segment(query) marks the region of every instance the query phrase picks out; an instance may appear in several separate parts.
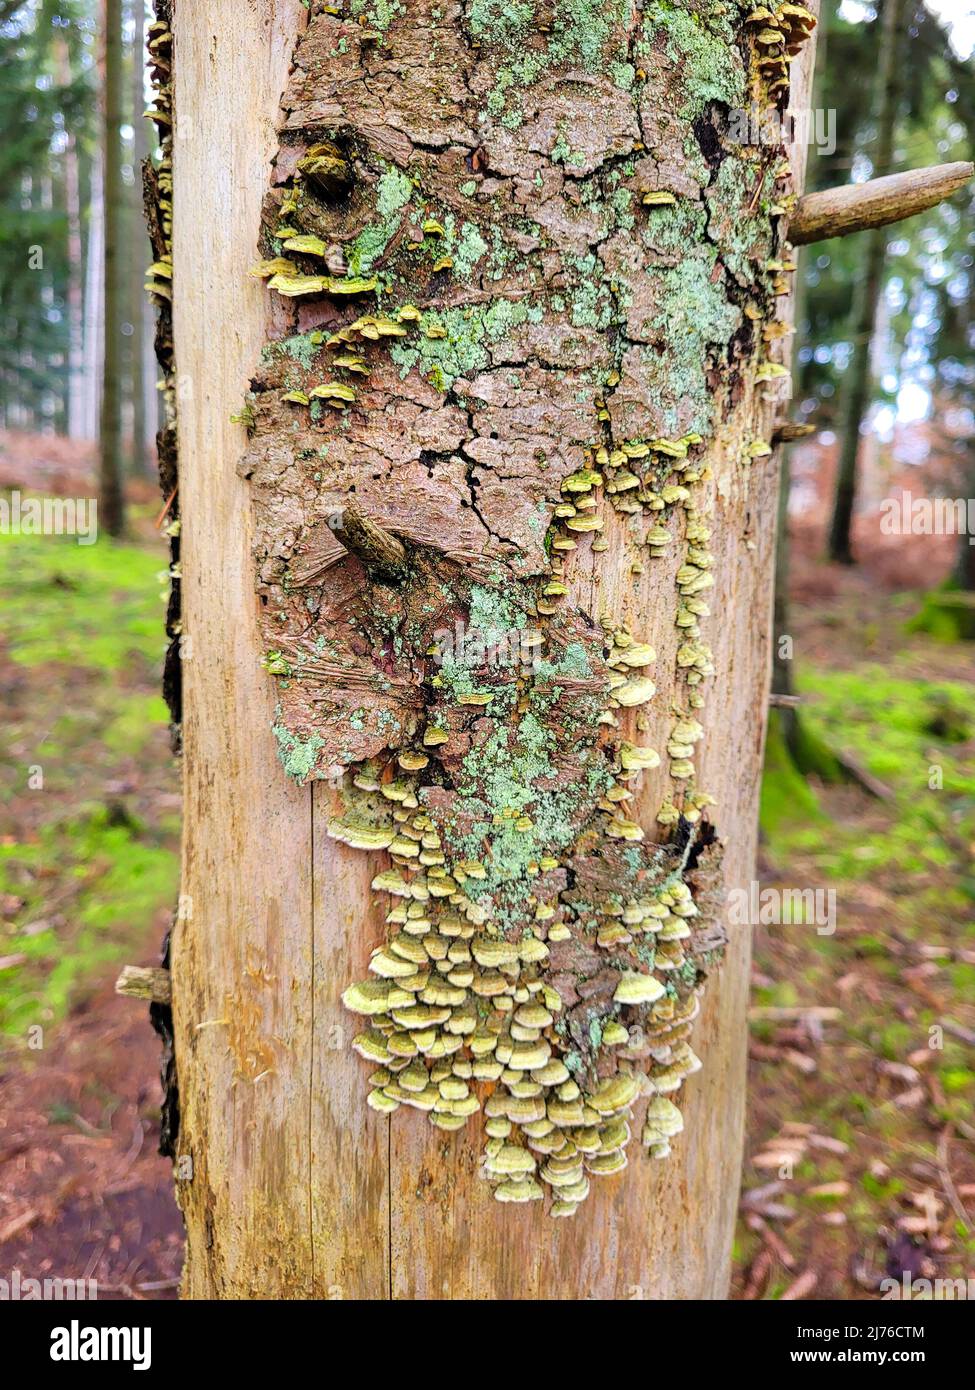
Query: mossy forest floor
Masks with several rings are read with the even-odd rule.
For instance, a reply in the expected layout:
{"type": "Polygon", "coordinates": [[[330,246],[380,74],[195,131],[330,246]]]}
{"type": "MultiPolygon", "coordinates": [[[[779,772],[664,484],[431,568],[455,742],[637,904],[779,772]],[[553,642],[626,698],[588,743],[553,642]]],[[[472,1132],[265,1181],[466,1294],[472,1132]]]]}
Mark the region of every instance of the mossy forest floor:
{"type": "Polygon", "coordinates": [[[154,963],[178,891],[179,779],[169,748],[166,710],[159,693],[166,552],[149,519],[159,504],[147,502],[133,513],[134,543],[81,546],[70,538],[0,536],[0,692],[4,733],[0,755],[0,1270],[20,1269],[25,1275],[96,1278],[103,1296],[174,1297],[181,1255],[181,1226],[167,1163],[158,1158],[159,1053],[142,1005],[115,997],[112,986],[121,963],[154,963]]]}
{"type": "Polygon", "coordinates": [[[868,794],[859,784],[811,785],[796,776],[770,746],[762,800],[761,888],[812,889],[835,893],[835,931],[807,922],[759,927],[755,936],[747,1141],[735,1266],[734,1296],[749,1298],[876,1298],[893,1293],[883,1280],[975,1277],[975,698],[975,643],[945,645],[905,631],[921,596],[881,592],[859,571],[826,570],[801,559],[796,567],[793,615],[798,687],[809,729],[851,760],[881,795],[868,794]]]}
{"type": "MultiPolygon", "coordinates": [[[[795,621],[797,680],[810,728],[887,789],[881,798],[854,784],[811,787],[773,757],[765,786],[760,878],[764,887],[835,890],[835,932],[822,934],[811,921],[761,927],[756,931],[748,1131],[734,1285],[736,1298],[877,1298],[884,1276],[975,1276],[975,790],[975,644],[944,645],[906,631],[920,596],[882,592],[861,574],[821,570],[799,564],[795,621]]],[[[176,895],[179,802],[160,686],[163,548],[151,531],[148,503],[127,545],[0,537],[0,676],[4,713],[0,825],[0,1270],[96,1277],[106,1296],[173,1297],[180,1256],[180,1229],[166,1161],[156,1158],[159,1053],[141,1005],[114,997],[111,986],[120,963],[153,963],[176,895]]]]}

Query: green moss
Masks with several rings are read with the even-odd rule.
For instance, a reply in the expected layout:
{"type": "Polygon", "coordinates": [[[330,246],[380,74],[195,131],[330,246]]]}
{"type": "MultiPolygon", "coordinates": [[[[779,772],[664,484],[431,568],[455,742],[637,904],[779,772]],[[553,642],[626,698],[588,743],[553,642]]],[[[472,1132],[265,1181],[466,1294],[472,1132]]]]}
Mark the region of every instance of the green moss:
{"type": "Polygon", "coordinates": [[[791,823],[805,826],[825,819],[815,795],[805,778],[797,770],[785,746],[780,724],[776,721],[770,721],[767,739],[760,803],[760,825],[765,833],[771,833],[791,823]]]}
{"type": "Polygon", "coordinates": [[[19,665],[34,666],[49,663],[95,671],[119,671],[134,661],[158,661],[164,646],[159,599],[160,583],[169,589],[165,555],[161,548],[156,552],[100,538],[95,545],[78,545],[72,536],[19,536],[0,532],[0,587],[7,600],[4,615],[4,639],[10,659],[19,665]]]}
{"type": "Polygon", "coordinates": [[[55,1022],[80,999],[92,980],[101,979],[130,952],[132,939],[149,926],[161,904],[174,901],[179,877],[178,854],[157,842],[136,822],[118,823],[107,809],[88,807],[72,817],[46,823],[32,842],[0,844],[0,891],[25,900],[21,915],[25,922],[35,922],[43,929],[10,940],[22,962],[0,974],[0,1033],[21,1036],[30,1024],[55,1022]],[[50,890],[49,867],[55,864],[74,889],[68,923],[56,926],[45,923],[45,899],[50,890]]]}
{"type": "Polygon", "coordinates": [[[975,605],[971,595],[960,590],[956,582],[949,582],[925,595],[920,611],[907,625],[907,631],[914,633],[925,633],[943,642],[950,643],[975,640],[975,605]]]}

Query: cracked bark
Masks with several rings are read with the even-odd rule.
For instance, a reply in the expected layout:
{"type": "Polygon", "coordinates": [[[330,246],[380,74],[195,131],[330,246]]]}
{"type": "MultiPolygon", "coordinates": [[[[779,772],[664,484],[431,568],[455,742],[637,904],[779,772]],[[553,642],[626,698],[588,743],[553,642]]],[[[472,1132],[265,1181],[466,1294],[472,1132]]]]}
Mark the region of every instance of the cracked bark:
{"type": "MultiPolygon", "coordinates": [[[[288,787],[274,761],[274,743],[305,750],[302,778],[408,746],[432,706],[419,643],[381,646],[379,630],[442,626],[469,612],[471,585],[504,586],[513,601],[536,593],[551,569],[545,543],[563,479],[622,442],[701,434],[697,507],[711,515],[715,616],[700,623],[713,652],[696,784],[717,796],[726,885],[751,877],[768,665],[776,468],[766,453],[777,397],[757,368],[782,356],[774,201],[787,195],[779,151],[733,145],[726,108],[749,97],[752,55],[740,8],[685,4],[676,37],[660,6],[621,7],[596,58],[568,49],[550,71],[497,91],[505,53],[472,33],[473,7],[419,3],[375,42],[350,18],[315,12],[292,56],[304,11],[295,3],[241,8],[228,2],[177,16],[177,111],[192,114],[195,139],[177,147],[177,357],[195,390],[180,419],[186,624],[202,657],[184,671],[187,814],[184,884],[194,911],[173,937],[173,987],[183,1106],[181,1136],[195,1175],[180,1191],[189,1234],[189,1294],[376,1297],[720,1296],[726,1285],[740,1151],[748,942],[738,933],[694,1027],[705,1070],[688,1084],[684,1136],[665,1165],[634,1158],[622,1176],[599,1182],[571,1222],[549,1223],[536,1208],[499,1208],[478,1176],[479,1125],[445,1136],[405,1111],[385,1120],[363,1107],[363,1067],[346,1046],[355,1026],[338,998],[384,936],[383,909],[368,885],[389,860],[327,839],[342,791],[288,787]],[[384,301],[332,295],[279,299],[245,276],[256,257],[279,254],[274,235],[301,159],[323,139],[337,142],[356,179],[340,201],[310,200],[285,215],[298,233],[360,255],[348,274],[383,274],[384,301]],[[356,400],[312,413],[301,398],[334,374],[315,343],[280,345],[413,302],[424,319],[387,346],[353,335],[369,376],[346,375],[356,400]],[[337,542],[333,521],[353,497],[362,514],[405,546],[412,576],[404,598],[379,600],[364,567],[337,542]],[[217,170],[230,195],[222,220],[203,220],[194,209],[217,170]],[[250,440],[226,422],[250,376],[250,440]],[[683,46],[704,33],[719,76],[683,46]],[[383,191],[405,172],[410,196],[393,208],[383,191]],[[265,125],[285,89],[278,135],[265,125]],[[252,538],[260,603],[250,599],[252,538]],[[665,191],[674,204],[644,204],[644,194],[665,191]],[[263,652],[278,686],[255,666],[263,652]],[[445,233],[414,235],[433,219],[445,233]]],[[[603,549],[584,533],[566,563],[567,600],[549,625],[554,650],[583,646],[592,676],[569,690],[562,742],[606,673],[602,617],[656,648],[657,696],[644,711],[618,710],[621,733],[662,750],[687,687],[679,673],[676,575],[686,552],[680,508],[667,513],[675,540],[664,556],[648,558],[639,516],[607,505],[603,549]]],[[[664,760],[641,781],[633,814],[654,838],[659,807],[694,791],[664,760]]],[[[455,728],[439,804],[478,727],[455,728]]],[[[797,105],[806,95],[808,47],[792,67],[797,105]]],[[[601,1000],[609,983],[594,966],[580,999],[601,1000]]],[[[643,491],[665,486],[665,453],[643,491]]],[[[555,41],[532,35],[533,53],[555,41]]]]}

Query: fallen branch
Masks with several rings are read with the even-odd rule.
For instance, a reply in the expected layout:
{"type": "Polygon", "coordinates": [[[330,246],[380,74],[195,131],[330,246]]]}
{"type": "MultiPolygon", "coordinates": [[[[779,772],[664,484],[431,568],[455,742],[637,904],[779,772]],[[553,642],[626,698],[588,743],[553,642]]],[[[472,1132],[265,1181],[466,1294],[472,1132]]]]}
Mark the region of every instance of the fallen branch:
{"type": "Polygon", "coordinates": [[[948,198],[973,177],[975,166],[968,162],[956,162],[887,176],[859,184],[851,184],[806,195],[799,200],[789,225],[788,238],[795,245],[809,244],[867,229],[881,227],[905,219],[936,205],[948,198]]]}
{"type": "Polygon", "coordinates": [[[781,1295],[780,1301],[795,1301],[803,1299],[813,1292],[818,1282],[818,1275],[816,1271],[808,1269],[800,1274],[781,1295]]]}
{"type": "Polygon", "coordinates": [[[834,752],[836,760],[853,781],[870,794],[882,800],[891,800],[895,794],[891,788],[870,773],[847,752],[834,752]]]}
{"type": "Polygon", "coordinates": [[[748,1013],[749,1020],[757,1020],[781,1022],[804,1021],[811,1019],[822,1022],[831,1022],[840,1019],[843,1013],[839,1008],[827,1006],[753,1006],[748,1013]]]}

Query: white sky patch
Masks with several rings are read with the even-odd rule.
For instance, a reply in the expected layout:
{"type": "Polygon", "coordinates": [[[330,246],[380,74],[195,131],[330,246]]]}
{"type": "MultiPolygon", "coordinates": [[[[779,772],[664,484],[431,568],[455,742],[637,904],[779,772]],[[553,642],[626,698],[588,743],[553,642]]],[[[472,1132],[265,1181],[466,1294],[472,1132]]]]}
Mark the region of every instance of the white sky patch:
{"type": "Polygon", "coordinates": [[[970,0],[925,0],[926,7],[948,27],[953,47],[961,58],[971,57],[975,48],[975,7],[970,0]]]}
{"type": "Polygon", "coordinates": [[[921,421],[927,416],[931,400],[930,393],[917,383],[913,382],[907,382],[899,390],[897,396],[897,414],[899,421],[906,424],[921,421]]]}
{"type": "MultiPolygon", "coordinates": [[[[925,0],[926,8],[947,27],[953,47],[960,58],[970,58],[975,50],[975,7],[970,0],[925,0]]],[[[861,23],[873,15],[873,6],[861,0],[842,0],[839,11],[842,18],[850,23],[861,23]]]]}

